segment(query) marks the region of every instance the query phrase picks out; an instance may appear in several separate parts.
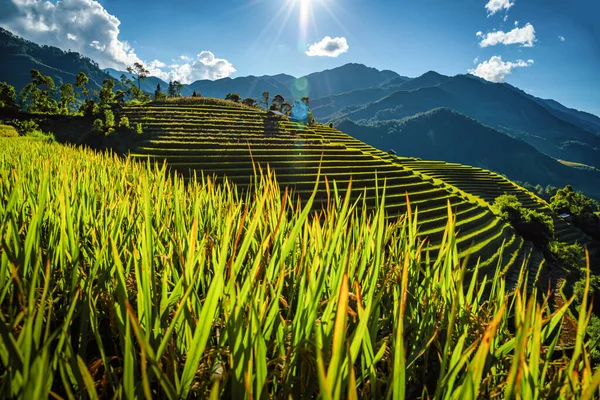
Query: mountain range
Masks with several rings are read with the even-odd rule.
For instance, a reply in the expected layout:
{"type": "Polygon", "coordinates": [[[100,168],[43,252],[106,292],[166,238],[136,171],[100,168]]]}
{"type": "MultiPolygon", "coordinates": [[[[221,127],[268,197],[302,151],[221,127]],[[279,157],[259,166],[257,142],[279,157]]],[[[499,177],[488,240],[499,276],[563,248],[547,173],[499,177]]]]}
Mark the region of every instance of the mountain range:
{"type": "MultiPolygon", "coordinates": [[[[506,175],[510,178],[535,184],[571,185],[599,198],[600,177],[596,169],[600,169],[600,117],[567,107],[554,100],[537,98],[507,83],[492,83],[471,75],[446,76],[431,70],[418,77],[410,78],[388,70],[381,71],[361,64],[347,64],[340,67],[311,74],[298,78],[285,74],[269,76],[252,76],[196,81],[183,86],[182,95],[189,96],[195,91],[206,97],[224,98],[228,92],[259,99],[264,91],[291,99],[309,96],[313,113],[319,122],[333,122],[344,131],[385,150],[392,148],[401,155],[438,159],[485,167],[506,175]],[[567,166],[557,160],[588,165],[585,171],[567,166]]],[[[124,72],[112,69],[103,70],[92,60],[75,53],[26,41],[0,28],[0,80],[6,81],[20,90],[30,79],[29,71],[33,68],[53,77],[58,85],[64,82],[74,82],[75,75],[81,70],[89,76],[91,89],[100,88],[102,80],[110,76],[118,80],[124,72]]],[[[157,77],[150,77],[142,82],[142,90],[152,94],[159,83],[165,93],[169,83],[157,77]]]]}

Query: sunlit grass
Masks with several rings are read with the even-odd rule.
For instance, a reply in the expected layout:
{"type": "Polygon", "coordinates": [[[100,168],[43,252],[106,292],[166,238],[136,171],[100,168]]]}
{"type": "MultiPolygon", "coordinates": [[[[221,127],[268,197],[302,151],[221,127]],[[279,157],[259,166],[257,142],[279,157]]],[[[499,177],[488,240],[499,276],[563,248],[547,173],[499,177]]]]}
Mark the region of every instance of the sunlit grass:
{"type": "MultiPolygon", "coordinates": [[[[310,397],[335,398],[512,398],[591,398],[599,394],[600,372],[593,372],[584,333],[590,315],[580,311],[575,346],[566,353],[557,346],[567,304],[556,310],[527,292],[523,274],[516,291],[508,295],[498,267],[495,277],[467,272],[456,249],[455,222],[451,211],[438,257],[429,261],[417,236],[417,215],[409,214],[389,223],[384,216],[384,195],[373,215],[337,195],[324,213],[312,214],[311,199],[301,205],[280,190],[271,175],[259,175],[256,190],[241,197],[229,184],[217,184],[206,179],[186,184],[160,167],[28,139],[0,139],[0,397],[42,398],[63,397],[183,398],[187,397],[266,398],[310,397]]],[[[585,295],[580,310],[590,309],[585,295]]]]}

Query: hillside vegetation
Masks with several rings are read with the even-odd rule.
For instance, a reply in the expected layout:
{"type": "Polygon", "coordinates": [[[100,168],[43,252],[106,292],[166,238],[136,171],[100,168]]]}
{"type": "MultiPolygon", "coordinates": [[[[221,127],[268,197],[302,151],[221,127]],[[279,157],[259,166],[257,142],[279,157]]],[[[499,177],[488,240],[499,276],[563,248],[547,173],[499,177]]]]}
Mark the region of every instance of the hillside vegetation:
{"type": "Polygon", "coordinates": [[[510,295],[498,270],[493,279],[480,282],[477,273],[468,278],[459,260],[452,212],[447,212],[445,233],[436,259],[423,258],[416,230],[419,216],[414,212],[386,224],[383,195],[372,215],[357,210],[349,196],[330,202],[320,218],[310,217],[316,191],[302,205],[285,196],[270,176],[259,176],[257,185],[241,196],[228,183],[218,185],[208,179],[187,182],[167,174],[165,168],[23,138],[0,138],[0,247],[0,306],[0,397],[45,398],[52,397],[243,398],[313,397],[336,398],[409,398],[435,396],[439,398],[497,397],[546,398],[591,398],[599,395],[600,371],[593,372],[589,355],[593,345],[585,341],[588,285],[584,285],[575,343],[568,355],[561,350],[560,333],[568,303],[551,313],[535,300],[536,290],[528,299],[522,281],[510,295]]]}

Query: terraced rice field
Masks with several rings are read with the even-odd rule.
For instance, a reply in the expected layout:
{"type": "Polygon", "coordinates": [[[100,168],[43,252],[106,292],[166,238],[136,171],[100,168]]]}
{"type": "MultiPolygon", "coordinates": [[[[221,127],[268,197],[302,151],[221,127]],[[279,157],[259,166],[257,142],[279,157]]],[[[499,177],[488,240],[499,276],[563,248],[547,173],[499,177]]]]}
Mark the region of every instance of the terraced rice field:
{"type": "Polygon", "coordinates": [[[427,161],[415,159],[399,159],[398,162],[403,165],[433,178],[441,180],[463,191],[480,198],[491,205],[497,197],[504,194],[515,195],[524,206],[546,214],[552,217],[554,221],[556,240],[571,244],[576,242],[585,245],[592,240],[580,230],[552,212],[545,201],[501,175],[484,169],[440,161],[427,161]]]}
{"type": "Polygon", "coordinates": [[[314,209],[318,211],[326,206],[328,201],[335,201],[334,197],[343,198],[351,179],[352,183],[352,199],[357,202],[357,207],[373,208],[378,204],[385,185],[387,217],[393,218],[407,211],[407,194],[412,208],[418,210],[420,225],[420,237],[429,239],[429,250],[434,252],[439,248],[448,216],[448,202],[457,216],[458,244],[461,256],[471,254],[472,262],[480,258],[484,265],[495,266],[502,255],[502,265],[506,269],[516,264],[524,242],[513,229],[480,204],[450,190],[446,186],[424,178],[420,172],[398,162],[397,158],[370,146],[330,127],[321,125],[307,127],[285,120],[275,123],[262,111],[223,105],[186,105],[154,104],[149,106],[127,107],[123,113],[133,123],[142,123],[145,138],[133,153],[133,157],[167,163],[170,168],[191,179],[202,174],[224,176],[236,183],[242,190],[250,184],[256,168],[272,168],[282,189],[291,189],[294,196],[305,199],[313,190],[319,171],[322,177],[314,209]]]}

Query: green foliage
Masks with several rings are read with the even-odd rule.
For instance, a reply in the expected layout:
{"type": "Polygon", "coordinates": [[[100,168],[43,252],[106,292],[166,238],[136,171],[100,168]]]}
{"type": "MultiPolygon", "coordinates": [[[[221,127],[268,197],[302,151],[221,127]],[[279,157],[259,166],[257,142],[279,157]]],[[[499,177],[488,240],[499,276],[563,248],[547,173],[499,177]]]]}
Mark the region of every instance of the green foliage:
{"type": "Polygon", "coordinates": [[[98,104],[93,100],[89,99],[90,100],[85,100],[81,107],[80,106],[80,110],[86,117],[91,118],[100,114],[100,110],[101,110],[98,104]]]}
{"type": "Polygon", "coordinates": [[[517,232],[524,238],[531,241],[541,247],[545,247],[554,237],[554,223],[551,217],[538,211],[523,207],[521,202],[519,202],[516,196],[507,194],[497,197],[492,207],[495,213],[504,219],[510,222],[517,232]]]}
{"type": "Polygon", "coordinates": [[[39,71],[32,69],[31,72],[31,82],[26,85],[22,90],[20,95],[22,103],[27,106],[29,112],[34,113],[56,113],[58,109],[58,104],[55,98],[54,99],[56,89],[54,81],[51,77],[42,75],[39,71]]]}
{"type": "Polygon", "coordinates": [[[89,82],[89,78],[87,76],[84,72],[79,72],[76,77],[75,86],[77,88],[82,90],[82,93],[87,101],[89,94],[89,92],[87,86],[89,82]]]}
{"type": "Polygon", "coordinates": [[[142,123],[138,123],[140,122],[136,123],[136,133],[139,135],[143,134],[143,128],[142,123]]]}
{"type": "Polygon", "coordinates": [[[156,101],[160,101],[164,99],[167,95],[163,93],[162,92],[160,83],[158,84],[154,94],[154,100],[156,101]]]}
{"type": "MultiPolygon", "coordinates": [[[[245,105],[250,107],[254,107],[256,105],[257,101],[255,99],[251,98],[246,98],[241,102],[245,105]]],[[[193,96],[191,97],[196,97],[194,96],[193,96]]]]}
{"type": "Polygon", "coordinates": [[[103,80],[103,84],[98,96],[99,100],[99,106],[103,108],[107,108],[111,106],[111,105],[115,103],[115,95],[113,91],[115,86],[115,82],[112,78],[107,78],[103,80]]]}
{"type": "Polygon", "coordinates": [[[178,81],[172,81],[174,82],[169,82],[168,93],[167,93],[169,98],[176,98],[181,96],[181,91],[183,88],[183,84],[182,84],[178,81]]]}
{"type": "Polygon", "coordinates": [[[574,190],[570,185],[558,190],[555,196],[552,197],[550,205],[553,210],[558,213],[568,213],[573,219],[573,223],[587,234],[600,241],[600,217],[597,215],[600,210],[600,205],[594,200],[587,197],[583,194],[574,190]]]}
{"type": "Polygon", "coordinates": [[[63,84],[60,88],[60,108],[63,113],[68,114],[72,111],[72,106],[76,99],[74,90],[73,85],[69,84],[63,84]]]}
{"type": "Polygon", "coordinates": [[[262,93],[262,95],[260,103],[263,104],[265,109],[266,109],[269,107],[270,93],[267,91],[266,91],[262,93]]]}
{"type": "Polygon", "coordinates": [[[149,72],[144,65],[136,61],[133,66],[127,67],[127,71],[132,74],[138,85],[137,87],[138,89],[136,98],[140,99],[139,94],[143,93],[141,89],[141,82],[147,78],[149,72]]]}
{"type": "Polygon", "coordinates": [[[240,103],[241,101],[241,96],[237,93],[228,93],[225,98],[225,100],[231,101],[236,103],[240,103]]]}
{"type": "Polygon", "coordinates": [[[552,242],[550,248],[551,251],[558,261],[561,266],[571,271],[579,271],[584,269],[586,265],[585,249],[579,244],[569,244],[561,242],[552,242]]]}
{"type": "Polygon", "coordinates": [[[15,121],[15,125],[18,131],[21,136],[26,136],[31,134],[36,131],[39,131],[40,129],[39,125],[33,120],[25,120],[21,121],[15,121]]]}
{"type": "Polygon", "coordinates": [[[129,118],[125,116],[121,116],[119,120],[118,127],[120,129],[121,129],[125,130],[130,129],[130,125],[129,118]]]}
{"type": "Polygon", "coordinates": [[[592,315],[588,326],[586,330],[586,333],[590,340],[589,347],[589,354],[592,359],[596,364],[600,363],[600,318],[596,315],[592,315]]]}
{"type": "Polygon", "coordinates": [[[19,134],[15,127],[8,125],[0,124],[0,137],[17,137],[20,135],[19,134]]]}
{"type": "Polygon", "coordinates": [[[13,110],[17,109],[18,107],[16,103],[16,92],[14,87],[5,82],[0,82],[0,108],[12,109],[13,110]]]}
{"type": "Polygon", "coordinates": [[[556,194],[551,199],[550,207],[557,213],[567,213],[575,216],[579,216],[586,213],[593,213],[600,210],[599,204],[594,200],[587,197],[580,192],[575,191],[569,184],[563,188],[558,190],[556,194]]]}
{"type": "Polygon", "coordinates": [[[334,122],[329,122],[328,125],[329,128],[334,129],[334,122]]]}
{"type": "MultiPolygon", "coordinates": [[[[600,276],[596,275],[592,275],[590,279],[589,286],[588,298],[587,299],[588,303],[593,305],[593,310],[597,313],[595,314],[600,314],[600,276]]],[[[583,297],[585,292],[586,280],[585,275],[573,285],[573,293],[575,298],[575,302],[578,306],[582,304],[583,297]]]]}
{"type": "Polygon", "coordinates": [[[56,142],[55,135],[49,132],[47,133],[40,131],[42,130],[34,130],[24,136],[26,136],[29,138],[40,140],[40,141],[48,143],[52,143],[56,142]]]}
{"type": "Polygon", "coordinates": [[[115,119],[114,114],[110,109],[109,111],[108,109],[104,111],[104,117],[105,119],[104,126],[108,129],[114,128],[115,124],[115,119]]]}
{"type": "MultiPolygon", "coordinates": [[[[431,260],[421,252],[416,214],[387,222],[384,207],[375,207],[373,215],[357,211],[348,197],[331,203],[318,219],[309,213],[316,193],[304,204],[283,196],[272,176],[257,176],[257,185],[241,195],[228,183],[217,184],[209,178],[186,182],[169,174],[163,166],[141,164],[85,150],[5,138],[0,141],[0,247],[0,333],[0,398],[137,398],[295,398],[300,393],[307,398],[597,398],[599,380],[588,360],[589,344],[580,338],[567,353],[557,347],[568,304],[551,311],[536,300],[536,288],[529,297],[522,281],[509,293],[499,270],[484,282],[459,262],[451,210],[440,252],[431,260]]],[[[586,317],[577,321],[577,339],[588,329],[586,317]]]]}
{"type": "Polygon", "coordinates": [[[54,135],[51,133],[44,133],[40,128],[38,124],[33,120],[24,120],[22,121],[15,121],[14,123],[17,130],[20,136],[26,136],[30,138],[40,139],[44,141],[51,142],[56,142],[54,135]]]}
{"type": "Polygon", "coordinates": [[[104,123],[102,119],[98,118],[93,121],[93,126],[92,131],[95,133],[100,134],[104,133],[104,123]]]}

